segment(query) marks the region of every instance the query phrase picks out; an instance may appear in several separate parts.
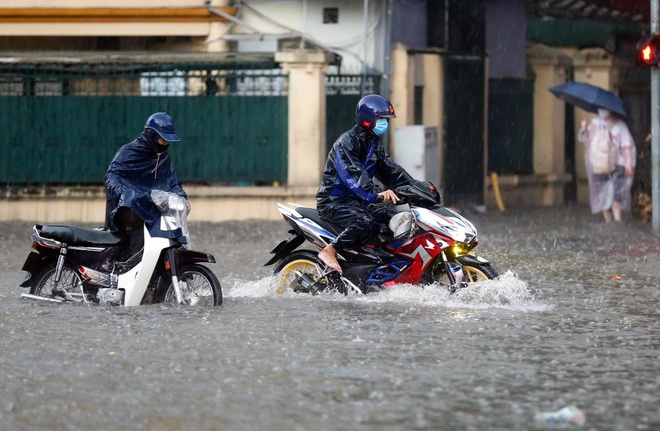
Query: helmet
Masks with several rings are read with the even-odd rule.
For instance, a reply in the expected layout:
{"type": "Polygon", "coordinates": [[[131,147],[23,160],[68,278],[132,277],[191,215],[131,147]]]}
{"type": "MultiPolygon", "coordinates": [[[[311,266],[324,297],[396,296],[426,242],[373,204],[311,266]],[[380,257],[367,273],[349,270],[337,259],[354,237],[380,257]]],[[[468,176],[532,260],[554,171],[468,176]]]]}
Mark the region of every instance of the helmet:
{"type": "Polygon", "coordinates": [[[163,112],[159,112],[151,115],[147,120],[145,124],[145,129],[151,129],[157,132],[160,137],[169,142],[177,142],[181,140],[176,133],[176,129],[174,121],[169,115],[163,112]]]}
{"type": "Polygon", "coordinates": [[[373,129],[376,122],[376,117],[396,118],[394,109],[391,103],[385,98],[376,94],[371,94],[363,97],[358,103],[356,108],[355,119],[356,123],[366,128],[373,129]]]}

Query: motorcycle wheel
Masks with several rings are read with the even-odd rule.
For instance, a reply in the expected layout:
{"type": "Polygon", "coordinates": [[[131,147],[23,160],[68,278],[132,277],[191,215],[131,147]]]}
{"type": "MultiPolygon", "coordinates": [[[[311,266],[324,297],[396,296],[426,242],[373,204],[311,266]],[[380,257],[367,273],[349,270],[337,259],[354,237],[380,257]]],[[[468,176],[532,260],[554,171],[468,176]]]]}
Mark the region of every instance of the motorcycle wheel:
{"type": "MultiPolygon", "coordinates": [[[[465,260],[459,257],[455,260],[461,264],[465,277],[462,281],[464,286],[470,283],[475,283],[493,279],[500,276],[490,263],[476,263],[471,260],[465,260]]],[[[442,270],[442,266],[438,265],[434,271],[429,273],[422,281],[423,284],[439,282],[442,284],[449,284],[449,280],[446,273],[442,270]],[[437,271],[439,269],[442,271],[437,271]]],[[[455,291],[455,287],[450,287],[451,292],[455,291]]]]}
{"type": "MultiPolygon", "coordinates": [[[[222,292],[220,283],[215,274],[208,267],[198,264],[191,264],[183,267],[179,275],[179,283],[184,305],[203,306],[218,306],[222,304],[223,300],[222,292]]],[[[154,295],[153,303],[169,303],[178,304],[175,291],[170,277],[161,277],[154,295]]]]}
{"type": "Polygon", "coordinates": [[[325,265],[318,257],[317,253],[309,250],[297,250],[280,260],[274,268],[274,274],[278,275],[278,279],[276,293],[281,294],[290,288],[297,293],[310,293],[300,284],[300,277],[295,271],[308,276],[315,282],[320,281],[321,289],[315,289],[315,293],[328,286],[328,281],[327,277],[321,279],[325,265]]]}
{"type": "MultiPolygon", "coordinates": [[[[56,262],[52,262],[41,270],[35,277],[35,281],[30,290],[30,294],[49,298],[53,298],[53,289],[55,285],[55,280],[56,262]]],[[[81,302],[84,301],[82,289],[82,278],[75,270],[65,265],[62,270],[59,286],[59,290],[67,291],[72,297],[80,298],[81,302]]]]}
{"type": "Polygon", "coordinates": [[[465,281],[469,283],[474,283],[483,281],[493,279],[499,276],[497,272],[492,266],[491,264],[483,264],[465,263],[465,264],[461,262],[463,266],[462,266],[465,276],[465,281]]]}

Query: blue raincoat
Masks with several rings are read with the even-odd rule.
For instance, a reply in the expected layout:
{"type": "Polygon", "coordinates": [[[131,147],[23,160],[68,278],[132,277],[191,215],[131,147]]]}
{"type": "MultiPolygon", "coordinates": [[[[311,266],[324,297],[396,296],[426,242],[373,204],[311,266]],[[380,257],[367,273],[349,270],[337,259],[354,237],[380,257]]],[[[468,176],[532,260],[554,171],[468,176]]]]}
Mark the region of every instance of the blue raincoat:
{"type": "Polygon", "coordinates": [[[318,212],[322,218],[344,228],[332,243],[336,250],[341,250],[363,242],[373,233],[379,223],[387,224],[395,212],[382,203],[377,203],[377,195],[382,191],[380,186],[374,182],[374,178],[378,179],[382,184],[391,189],[404,185],[412,184],[415,180],[386,153],[379,137],[360,125],[355,125],[352,129],[342,134],[334,144],[328,155],[322,181],[316,196],[318,212]]]}
{"type": "Polygon", "coordinates": [[[348,199],[360,202],[376,203],[377,195],[383,190],[372,180],[376,178],[386,186],[390,188],[413,183],[414,179],[387,154],[378,136],[371,134],[369,130],[359,125],[355,126],[340,136],[333,146],[328,155],[321,185],[316,196],[318,207],[344,202],[348,199]]]}
{"type": "Polygon", "coordinates": [[[107,201],[106,210],[106,228],[116,232],[117,228],[114,218],[121,207],[128,207],[144,220],[152,235],[175,238],[182,234],[176,231],[161,231],[157,222],[161,214],[149,193],[153,190],[160,190],[174,193],[187,198],[178,178],[171,157],[167,151],[158,152],[158,135],[145,130],[137,139],[121,147],[112,160],[105,176],[105,184],[107,201]]]}

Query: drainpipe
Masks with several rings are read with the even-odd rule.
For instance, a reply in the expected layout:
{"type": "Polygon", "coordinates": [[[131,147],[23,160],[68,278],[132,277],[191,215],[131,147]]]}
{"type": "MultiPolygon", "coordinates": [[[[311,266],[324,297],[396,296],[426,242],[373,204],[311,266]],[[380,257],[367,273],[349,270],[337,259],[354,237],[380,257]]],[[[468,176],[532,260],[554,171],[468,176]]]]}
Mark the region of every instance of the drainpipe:
{"type": "Polygon", "coordinates": [[[384,18],[385,19],[381,20],[384,24],[384,30],[383,34],[384,42],[384,50],[383,55],[384,57],[383,72],[380,89],[380,94],[385,95],[389,100],[390,96],[391,57],[392,44],[391,42],[393,3],[392,5],[393,0],[384,0],[383,10],[384,18]]]}
{"type": "MultiPolygon", "coordinates": [[[[652,68],[651,73],[651,126],[652,140],[651,144],[652,180],[652,220],[653,230],[655,234],[660,234],[660,120],[659,115],[660,93],[660,70],[657,68],[652,68]]],[[[658,35],[659,31],[660,11],[659,0],[651,0],[650,26],[652,35],[658,35]]]]}

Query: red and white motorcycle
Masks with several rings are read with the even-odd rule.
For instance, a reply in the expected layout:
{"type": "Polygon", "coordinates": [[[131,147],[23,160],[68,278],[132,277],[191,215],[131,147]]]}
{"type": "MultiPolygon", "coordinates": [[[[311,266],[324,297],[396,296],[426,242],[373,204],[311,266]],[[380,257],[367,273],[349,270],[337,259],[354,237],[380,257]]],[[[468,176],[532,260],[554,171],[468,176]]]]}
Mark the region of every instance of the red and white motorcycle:
{"type": "Polygon", "coordinates": [[[440,206],[440,196],[434,186],[427,182],[419,182],[412,185],[399,188],[395,191],[402,203],[389,228],[385,226],[365,244],[338,252],[338,259],[344,275],[328,269],[318,257],[318,252],[333,240],[343,229],[320,218],[316,209],[299,206],[291,208],[278,203],[278,208],[285,220],[291,227],[289,239],[283,241],[272,250],[273,257],[266,265],[276,264],[274,271],[279,277],[278,292],[288,290],[315,293],[328,290],[337,290],[343,293],[350,291],[367,293],[405,283],[420,285],[431,284],[445,286],[451,293],[470,283],[496,278],[498,274],[489,261],[472,253],[478,243],[477,231],[471,222],[451,209],[440,206]],[[311,244],[315,249],[297,249],[305,242],[311,244]]]}

